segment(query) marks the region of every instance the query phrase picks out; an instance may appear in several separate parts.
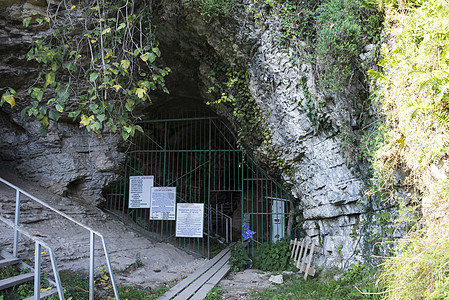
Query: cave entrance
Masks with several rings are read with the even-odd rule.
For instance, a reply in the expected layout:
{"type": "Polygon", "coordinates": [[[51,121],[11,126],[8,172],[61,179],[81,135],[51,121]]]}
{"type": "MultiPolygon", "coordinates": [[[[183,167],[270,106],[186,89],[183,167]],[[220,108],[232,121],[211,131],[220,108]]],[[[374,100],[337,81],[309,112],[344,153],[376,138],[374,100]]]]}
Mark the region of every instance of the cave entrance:
{"type": "Polygon", "coordinates": [[[267,241],[274,241],[284,236],[288,215],[287,194],[280,180],[271,177],[254,159],[250,150],[243,150],[238,146],[236,136],[225,121],[219,117],[207,116],[208,117],[169,118],[144,121],[140,123],[144,132],[134,138],[132,147],[126,152],[125,178],[105,195],[106,199],[105,209],[121,218],[124,223],[130,225],[137,231],[160,241],[170,242],[181,248],[208,257],[228,242],[240,240],[242,236],[242,226],[245,222],[249,229],[255,232],[250,248],[267,241]],[[150,208],[129,208],[129,189],[131,176],[154,176],[154,187],[176,187],[176,203],[204,203],[204,226],[202,238],[176,237],[176,221],[168,220],[150,220],[150,208]]]}

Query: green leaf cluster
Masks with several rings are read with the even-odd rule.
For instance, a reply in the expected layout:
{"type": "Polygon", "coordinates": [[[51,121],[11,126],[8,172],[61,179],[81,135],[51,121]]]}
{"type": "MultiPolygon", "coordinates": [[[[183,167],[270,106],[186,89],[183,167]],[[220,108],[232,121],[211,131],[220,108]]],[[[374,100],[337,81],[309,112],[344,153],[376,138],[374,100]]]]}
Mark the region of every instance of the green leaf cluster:
{"type": "Polygon", "coordinates": [[[253,258],[255,268],[266,271],[280,271],[293,269],[292,259],[290,258],[291,254],[291,250],[289,248],[290,242],[284,239],[274,243],[270,243],[266,242],[261,245],[259,245],[253,258]]]}
{"type": "Polygon", "coordinates": [[[229,261],[231,268],[232,272],[237,272],[246,269],[247,266],[251,264],[251,260],[248,254],[247,250],[243,245],[242,243],[236,243],[231,249],[231,257],[229,261]]]}
{"type": "MultiPolygon", "coordinates": [[[[28,59],[38,62],[42,67],[37,83],[28,90],[32,102],[22,112],[22,116],[27,115],[41,123],[41,131],[45,136],[51,121],[57,121],[62,117],[71,118],[89,131],[99,134],[106,132],[119,133],[125,140],[142,129],[135,123],[140,115],[136,111],[146,102],[151,101],[150,93],[158,89],[168,93],[165,83],[164,77],[170,72],[170,68],[161,68],[155,64],[161,54],[154,36],[154,27],[151,23],[151,3],[141,2],[139,7],[132,1],[117,0],[113,1],[82,2],[77,5],[62,4],[58,16],[49,13],[41,22],[47,22],[51,30],[49,35],[37,40],[28,54],[28,59]]],[[[1,103],[7,102],[14,106],[13,98],[14,94],[9,91],[3,94],[1,103]]],[[[25,18],[23,22],[27,26],[32,23],[32,19],[25,18]]]]}
{"type": "Polygon", "coordinates": [[[198,12],[208,21],[210,21],[214,18],[228,16],[232,8],[237,4],[237,0],[183,0],[184,3],[193,5],[198,12]]]}

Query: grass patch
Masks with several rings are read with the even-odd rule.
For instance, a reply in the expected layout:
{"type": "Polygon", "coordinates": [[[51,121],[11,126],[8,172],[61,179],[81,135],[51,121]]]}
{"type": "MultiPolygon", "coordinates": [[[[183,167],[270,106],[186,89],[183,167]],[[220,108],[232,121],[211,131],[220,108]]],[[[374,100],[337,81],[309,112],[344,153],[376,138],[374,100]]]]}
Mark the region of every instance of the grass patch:
{"type": "Polygon", "coordinates": [[[409,237],[402,240],[396,249],[396,255],[387,259],[383,265],[383,269],[380,276],[380,285],[384,287],[385,291],[385,295],[384,299],[423,299],[423,295],[426,295],[426,299],[449,299],[449,253],[447,250],[449,247],[449,225],[440,226],[433,224],[424,230],[413,232],[409,237]]]}
{"type": "Polygon", "coordinates": [[[345,272],[337,279],[332,279],[335,275],[328,272],[322,274],[316,278],[310,278],[305,280],[300,276],[284,276],[284,284],[274,289],[267,289],[255,292],[250,295],[249,299],[323,299],[333,299],[337,300],[348,299],[381,299],[379,295],[368,295],[362,293],[373,293],[377,292],[374,277],[375,271],[367,265],[356,265],[350,270],[345,272]]]}
{"type": "MultiPolygon", "coordinates": [[[[60,272],[61,283],[64,290],[64,295],[66,299],[79,300],[89,299],[89,281],[87,275],[80,273],[65,270],[60,272]]],[[[149,288],[125,286],[117,286],[120,299],[156,299],[169,289],[166,287],[160,287],[155,289],[149,288]]],[[[32,282],[7,289],[0,292],[0,300],[20,300],[34,295],[34,287],[32,282]]],[[[95,279],[95,299],[114,299],[114,294],[111,282],[107,273],[102,270],[102,274],[95,279]]],[[[2,279],[23,273],[22,270],[16,267],[10,267],[1,269],[0,278],[2,279]]],[[[41,280],[43,289],[50,287],[46,279],[47,275],[44,274],[41,280]]],[[[59,300],[58,294],[47,297],[46,299],[51,300],[59,300]]]]}

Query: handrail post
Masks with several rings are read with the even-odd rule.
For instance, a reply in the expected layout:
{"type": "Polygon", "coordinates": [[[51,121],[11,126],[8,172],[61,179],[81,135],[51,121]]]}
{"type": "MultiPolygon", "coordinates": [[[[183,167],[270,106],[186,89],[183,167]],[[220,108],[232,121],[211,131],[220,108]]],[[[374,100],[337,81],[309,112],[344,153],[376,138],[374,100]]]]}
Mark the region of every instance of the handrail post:
{"type": "Polygon", "coordinates": [[[41,265],[41,245],[36,240],[35,245],[35,257],[34,276],[34,298],[35,300],[39,300],[40,298],[40,281],[41,269],[40,271],[41,265]]]}
{"type": "Polygon", "coordinates": [[[119,296],[118,291],[112,269],[111,263],[109,257],[109,252],[108,254],[106,243],[103,236],[100,236],[102,243],[104,251],[109,274],[113,288],[116,300],[119,300],[119,296]]]}
{"type": "Polygon", "coordinates": [[[230,217],[230,239],[231,243],[233,239],[232,233],[233,229],[232,224],[232,217],[230,217]]]}
{"type": "MultiPolygon", "coordinates": [[[[20,218],[20,191],[18,190],[16,190],[16,197],[15,216],[15,225],[18,226],[19,226],[20,218]]],[[[16,229],[14,229],[14,236],[13,255],[16,257],[18,257],[18,247],[19,231],[16,229]]]]}
{"type": "Polygon", "coordinates": [[[90,255],[89,274],[89,300],[93,300],[94,298],[94,260],[95,240],[95,236],[93,231],[90,231],[90,255]]]}
{"type": "Polygon", "coordinates": [[[229,225],[229,221],[227,217],[226,219],[226,243],[227,243],[229,242],[228,237],[229,225]]]}

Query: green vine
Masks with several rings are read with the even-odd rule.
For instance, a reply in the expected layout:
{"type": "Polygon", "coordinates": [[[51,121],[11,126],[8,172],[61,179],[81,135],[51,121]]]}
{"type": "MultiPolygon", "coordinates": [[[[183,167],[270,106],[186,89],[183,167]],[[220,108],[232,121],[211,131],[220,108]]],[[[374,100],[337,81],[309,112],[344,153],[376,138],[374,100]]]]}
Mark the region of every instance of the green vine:
{"type": "MultiPolygon", "coordinates": [[[[62,117],[68,117],[78,121],[80,126],[100,134],[104,132],[120,133],[124,140],[134,135],[136,130],[142,130],[135,122],[138,118],[137,108],[146,102],[151,101],[150,92],[157,89],[169,93],[165,86],[164,77],[171,71],[167,68],[160,68],[154,63],[161,54],[153,33],[154,29],[151,23],[151,6],[145,2],[138,8],[133,1],[112,1],[98,0],[71,4],[63,2],[56,12],[49,13],[43,19],[36,15],[23,20],[24,26],[48,26],[51,30],[49,35],[37,40],[28,54],[28,60],[38,61],[42,69],[36,82],[28,91],[32,101],[22,112],[22,116],[27,115],[41,123],[40,132],[45,135],[52,120],[56,122],[62,117]]],[[[14,106],[14,91],[10,90],[3,94],[1,104],[6,102],[14,106]]]]}

